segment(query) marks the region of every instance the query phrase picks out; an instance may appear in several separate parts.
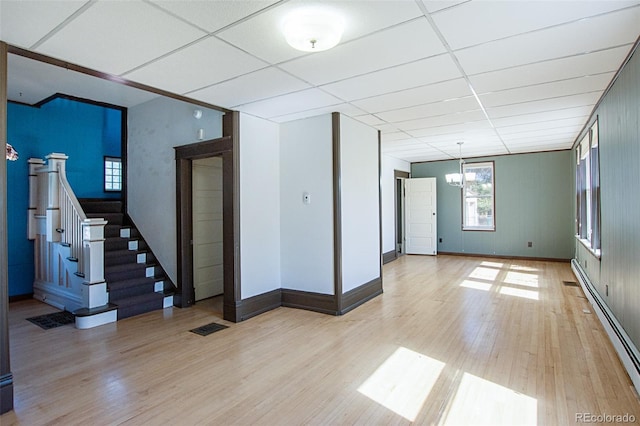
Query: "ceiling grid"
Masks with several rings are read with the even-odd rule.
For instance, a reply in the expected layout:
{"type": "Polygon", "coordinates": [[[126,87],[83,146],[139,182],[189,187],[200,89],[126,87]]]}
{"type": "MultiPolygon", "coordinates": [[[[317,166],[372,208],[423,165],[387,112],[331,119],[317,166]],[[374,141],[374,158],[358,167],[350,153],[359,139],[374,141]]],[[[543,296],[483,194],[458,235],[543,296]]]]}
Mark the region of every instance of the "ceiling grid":
{"type": "MultiPolygon", "coordinates": [[[[464,157],[569,149],[607,86],[640,35],[640,0],[544,1],[438,0],[279,0],[191,1],[165,0],[132,0],[128,1],[2,0],[0,4],[0,39],[14,46],[206,103],[281,122],[337,111],[381,130],[383,153],[410,162],[458,158],[458,142],[462,140],[464,157]],[[279,30],[285,15],[308,4],[329,8],[344,17],[346,24],[341,44],[330,50],[311,54],[291,49],[279,30]]],[[[147,101],[158,95],[11,54],[9,58],[9,100],[33,104],[57,92],[130,107],[147,101]]]]}

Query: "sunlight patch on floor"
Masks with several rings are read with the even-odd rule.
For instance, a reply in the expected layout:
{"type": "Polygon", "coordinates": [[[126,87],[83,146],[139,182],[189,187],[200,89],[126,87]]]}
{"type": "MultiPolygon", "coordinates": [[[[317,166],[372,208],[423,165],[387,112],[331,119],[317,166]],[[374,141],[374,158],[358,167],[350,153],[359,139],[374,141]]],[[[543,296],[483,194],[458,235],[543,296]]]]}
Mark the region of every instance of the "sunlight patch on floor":
{"type": "Polygon", "coordinates": [[[490,425],[494,426],[505,425],[537,425],[537,403],[536,399],[468,373],[464,373],[453,400],[443,415],[441,425],[490,425]]]}
{"type": "Polygon", "coordinates": [[[504,279],[504,283],[537,288],[539,287],[538,276],[537,274],[524,273],[509,271],[504,279]]]}
{"type": "Polygon", "coordinates": [[[486,283],[468,280],[464,280],[460,285],[460,287],[475,289],[479,290],[488,291],[491,289],[492,285],[491,283],[486,283]]]}
{"type": "Polygon", "coordinates": [[[424,355],[400,346],[358,389],[359,392],[410,421],[414,421],[417,416],[445,365],[444,363],[424,355]]]}
{"type": "Polygon", "coordinates": [[[501,294],[519,297],[534,300],[539,300],[539,292],[537,291],[520,289],[516,288],[508,287],[501,287],[499,293],[501,294]]]}
{"type": "Polygon", "coordinates": [[[529,272],[538,272],[539,270],[538,268],[534,268],[532,267],[514,264],[510,266],[510,269],[515,270],[529,272]]]}
{"type": "Polygon", "coordinates": [[[501,268],[505,265],[503,263],[497,262],[484,261],[480,263],[483,266],[495,268],[501,268]]]}
{"type": "Polygon", "coordinates": [[[469,276],[469,278],[481,279],[486,280],[495,280],[500,270],[491,268],[476,267],[473,271],[469,276]]]}

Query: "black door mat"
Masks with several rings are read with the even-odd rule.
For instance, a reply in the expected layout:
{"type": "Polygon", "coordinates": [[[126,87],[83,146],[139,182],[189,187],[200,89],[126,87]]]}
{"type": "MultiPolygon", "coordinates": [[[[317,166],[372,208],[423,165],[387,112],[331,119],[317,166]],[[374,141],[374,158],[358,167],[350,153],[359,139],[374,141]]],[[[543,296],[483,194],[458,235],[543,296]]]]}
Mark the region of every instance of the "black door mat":
{"type": "Polygon", "coordinates": [[[563,281],[563,285],[568,286],[578,287],[579,286],[577,282],[573,281],[563,281]]]}
{"type": "Polygon", "coordinates": [[[29,321],[45,330],[75,323],[75,316],[70,312],[66,311],[62,311],[49,314],[28,318],[26,319],[29,321]]]}
{"type": "Polygon", "coordinates": [[[215,332],[228,328],[228,326],[223,325],[215,323],[212,323],[189,330],[194,333],[202,336],[206,336],[215,332]]]}

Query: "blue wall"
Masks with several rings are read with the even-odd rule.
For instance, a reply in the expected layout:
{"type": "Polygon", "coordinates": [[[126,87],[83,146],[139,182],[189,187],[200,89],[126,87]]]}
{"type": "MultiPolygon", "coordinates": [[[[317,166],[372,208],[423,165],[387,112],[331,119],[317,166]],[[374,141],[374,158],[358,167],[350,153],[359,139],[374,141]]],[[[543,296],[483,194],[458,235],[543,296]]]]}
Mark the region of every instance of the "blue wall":
{"type": "Polygon", "coordinates": [[[447,252],[526,257],[571,259],[575,249],[573,237],[574,231],[573,201],[574,197],[572,164],[573,158],[571,151],[548,152],[468,159],[468,163],[494,161],[495,187],[495,211],[496,231],[461,231],[462,212],[461,189],[447,185],[444,174],[458,171],[458,161],[446,161],[413,163],[411,167],[411,177],[437,177],[437,232],[442,241],[438,246],[438,251],[447,252]],[[532,247],[526,246],[529,241],[533,243],[532,247]]]}
{"type": "Polygon", "coordinates": [[[28,294],[33,292],[34,267],[33,260],[33,242],[27,239],[28,177],[28,158],[43,158],[51,152],[64,153],[69,156],[66,166],[68,179],[78,198],[120,198],[120,193],[104,193],[103,188],[103,155],[121,157],[121,111],[65,99],[58,98],[38,108],[12,103],[8,103],[8,141],[15,147],[19,154],[19,161],[7,162],[8,209],[9,281],[9,296],[28,294]]]}

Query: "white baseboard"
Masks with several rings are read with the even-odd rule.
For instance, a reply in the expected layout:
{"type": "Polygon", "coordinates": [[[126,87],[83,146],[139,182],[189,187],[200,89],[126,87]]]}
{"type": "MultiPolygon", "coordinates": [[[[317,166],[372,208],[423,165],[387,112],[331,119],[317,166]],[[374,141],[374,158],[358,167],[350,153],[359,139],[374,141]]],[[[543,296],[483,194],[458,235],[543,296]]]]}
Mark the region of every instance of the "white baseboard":
{"type": "Polygon", "coordinates": [[[637,348],[602,298],[593,286],[583,269],[574,258],[571,262],[571,267],[587,298],[601,322],[621,361],[634,385],[635,389],[640,393],[640,353],[637,348]]]}

